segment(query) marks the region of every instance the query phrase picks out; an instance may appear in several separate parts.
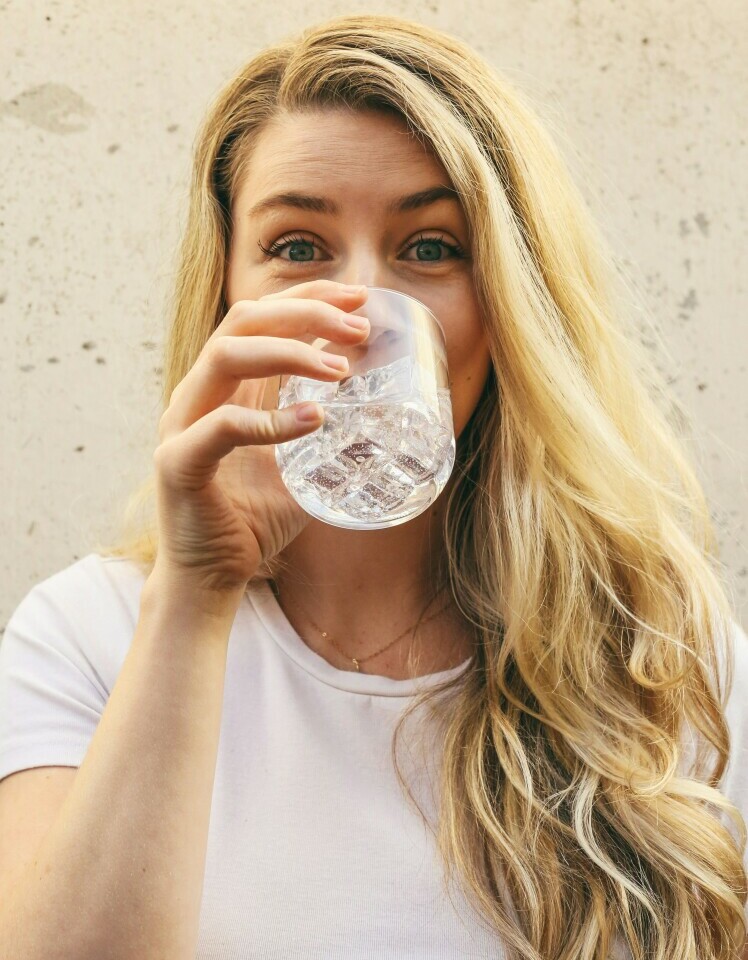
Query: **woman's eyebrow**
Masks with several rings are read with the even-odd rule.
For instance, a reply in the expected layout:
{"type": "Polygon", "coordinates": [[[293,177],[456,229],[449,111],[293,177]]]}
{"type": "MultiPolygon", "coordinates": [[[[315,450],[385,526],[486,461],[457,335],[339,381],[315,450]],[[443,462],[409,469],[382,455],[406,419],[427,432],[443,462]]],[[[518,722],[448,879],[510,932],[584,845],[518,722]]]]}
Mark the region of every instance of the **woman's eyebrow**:
{"type": "MultiPolygon", "coordinates": [[[[340,215],[340,208],[334,201],[326,197],[314,196],[295,191],[289,191],[276,194],[261,200],[248,211],[248,216],[253,217],[277,208],[286,207],[333,215],[340,215]]],[[[452,187],[437,185],[415,193],[398,198],[388,205],[387,212],[392,214],[415,210],[433,204],[444,198],[459,202],[457,191],[452,187]]]]}

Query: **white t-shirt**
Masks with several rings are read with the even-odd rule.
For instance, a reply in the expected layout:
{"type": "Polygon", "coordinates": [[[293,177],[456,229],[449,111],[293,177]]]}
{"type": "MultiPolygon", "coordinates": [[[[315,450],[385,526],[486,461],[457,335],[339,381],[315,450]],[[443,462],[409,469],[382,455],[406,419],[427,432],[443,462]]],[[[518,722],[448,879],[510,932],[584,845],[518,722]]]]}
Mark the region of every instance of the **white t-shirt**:
{"type": "MultiPolygon", "coordinates": [[[[447,893],[433,837],[404,799],[392,765],[390,749],[395,722],[416,690],[460,673],[462,667],[409,681],[339,670],[310,649],[294,631],[267,582],[256,582],[241,602],[230,635],[196,960],[371,960],[463,960],[505,957],[500,942],[475,913],[456,884],[447,893]]],[[[143,575],[132,561],[91,554],[32,587],[13,613],[0,644],[0,779],[17,770],[46,765],[80,766],[122,665],[138,621],[143,575]]],[[[723,790],[748,819],[748,711],[744,696],[748,679],[748,639],[736,625],[735,691],[727,707],[734,743],[723,790]]],[[[418,780],[405,746],[397,756],[418,798],[433,820],[432,794],[418,780]]]]}

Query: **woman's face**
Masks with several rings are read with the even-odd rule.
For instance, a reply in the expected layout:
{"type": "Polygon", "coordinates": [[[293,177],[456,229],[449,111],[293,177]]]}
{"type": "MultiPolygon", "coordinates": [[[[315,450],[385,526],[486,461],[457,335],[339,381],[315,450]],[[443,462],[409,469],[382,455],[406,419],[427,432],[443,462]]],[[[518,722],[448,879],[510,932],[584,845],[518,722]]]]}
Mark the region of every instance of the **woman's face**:
{"type": "Polygon", "coordinates": [[[248,169],[232,205],[233,230],[226,285],[227,303],[257,298],[318,277],[348,284],[386,287],[411,295],[429,307],[445,329],[455,432],[458,437],[476,406],[491,363],[474,288],[467,222],[456,195],[415,198],[426,190],[452,186],[442,163],[420,145],[400,118],[385,113],[331,109],[285,116],[274,121],[256,139],[248,169]],[[308,201],[265,203],[280,194],[317,198],[308,201]],[[275,253],[265,254],[259,244],[275,253]]]}

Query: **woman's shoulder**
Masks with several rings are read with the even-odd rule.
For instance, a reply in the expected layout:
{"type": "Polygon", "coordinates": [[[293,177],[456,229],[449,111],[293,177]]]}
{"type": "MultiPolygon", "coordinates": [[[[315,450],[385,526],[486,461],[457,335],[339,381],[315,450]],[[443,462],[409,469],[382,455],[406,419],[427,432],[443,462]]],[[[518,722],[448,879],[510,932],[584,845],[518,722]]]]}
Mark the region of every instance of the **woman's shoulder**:
{"type": "Polygon", "coordinates": [[[727,631],[722,633],[722,642],[717,647],[721,698],[725,711],[725,718],[729,733],[729,749],[728,762],[720,784],[720,790],[740,811],[743,817],[748,819],[748,637],[740,623],[733,619],[729,623],[727,631]]]}
{"type": "Polygon", "coordinates": [[[129,646],[138,621],[141,592],[146,576],[134,561],[92,552],[38,581],[22,597],[9,618],[0,645],[0,666],[34,657],[53,663],[65,660],[87,670],[95,670],[105,690],[112,685],[129,646]]]}
{"type": "Polygon", "coordinates": [[[16,609],[16,613],[22,610],[32,609],[39,614],[57,612],[63,616],[67,614],[76,618],[100,612],[131,617],[133,604],[138,608],[141,590],[147,576],[133,560],[92,552],[43,578],[33,585],[22,598],[16,609]]]}
{"type": "Polygon", "coordinates": [[[736,688],[748,681],[748,635],[738,620],[732,619],[727,632],[727,642],[723,647],[723,658],[731,665],[733,677],[732,687],[728,701],[728,707],[734,709],[746,708],[745,699],[745,685],[742,690],[743,696],[738,695],[733,697],[732,693],[739,694],[736,688]]]}
{"type": "Polygon", "coordinates": [[[139,592],[145,579],[135,564],[91,553],[40,580],[25,593],[8,620],[0,644],[0,779],[18,770],[47,765],[79,766],[123,664],[137,624],[139,592]]]}

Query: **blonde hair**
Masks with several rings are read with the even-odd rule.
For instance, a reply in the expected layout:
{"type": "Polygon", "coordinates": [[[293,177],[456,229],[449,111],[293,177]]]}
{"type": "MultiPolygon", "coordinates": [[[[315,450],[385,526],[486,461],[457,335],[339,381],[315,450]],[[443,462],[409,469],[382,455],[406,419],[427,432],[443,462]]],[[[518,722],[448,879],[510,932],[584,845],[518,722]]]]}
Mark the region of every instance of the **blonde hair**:
{"type": "MultiPolygon", "coordinates": [[[[627,944],[635,960],[734,958],[743,945],[746,878],[741,859],[746,830],[739,813],[718,790],[731,746],[723,706],[731,682],[730,657],[721,679],[717,644],[729,647],[731,613],[719,577],[708,510],[700,487],[658,402],[655,375],[616,322],[615,277],[588,212],[548,135],[521,97],[464,43],[423,25],[394,17],[353,15],[334,19],[256,55],[216,98],[197,139],[187,227],[183,238],[165,360],[164,407],[227,309],[223,291],[231,227],[231,205],[257,133],[278,113],[333,107],[386,110],[398,115],[442,162],[461,199],[471,234],[475,282],[493,363],[482,397],[461,438],[445,521],[446,575],[456,605],[476,630],[475,654],[458,676],[416,696],[401,720],[422,704],[442,731],[436,839],[448,879],[456,869],[475,906],[513,955],[528,960],[603,960],[618,939],[627,944]],[[687,770],[686,732],[694,733],[698,747],[687,770]],[[734,821],[739,840],[727,829],[721,814],[734,821]]],[[[134,496],[119,543],[105,552],[131,558],[149,570],[157,549],[154,515],[138,516],[153,494],[153,477],[134,496]]],[[[262,570],[269,577],[282,561],[273,557],[262,570]]]]}

